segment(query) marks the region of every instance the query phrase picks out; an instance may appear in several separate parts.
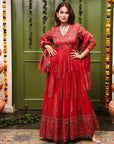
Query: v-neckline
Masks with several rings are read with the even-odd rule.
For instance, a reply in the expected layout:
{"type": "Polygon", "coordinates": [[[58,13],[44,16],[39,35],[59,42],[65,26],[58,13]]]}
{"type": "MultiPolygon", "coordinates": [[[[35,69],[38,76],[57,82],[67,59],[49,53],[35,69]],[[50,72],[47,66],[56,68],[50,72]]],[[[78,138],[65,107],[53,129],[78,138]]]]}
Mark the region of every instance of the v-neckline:
{"type": "Polygon", "coordinates": [[[58,26],[58,30],[61,36],[64,37],[66,36],[69,31],[71,27],[71,24],[70,24],[68,29],[65,34],[66,35],[62,35],[61,31],[60,30],[60,26],[58,26]]]}

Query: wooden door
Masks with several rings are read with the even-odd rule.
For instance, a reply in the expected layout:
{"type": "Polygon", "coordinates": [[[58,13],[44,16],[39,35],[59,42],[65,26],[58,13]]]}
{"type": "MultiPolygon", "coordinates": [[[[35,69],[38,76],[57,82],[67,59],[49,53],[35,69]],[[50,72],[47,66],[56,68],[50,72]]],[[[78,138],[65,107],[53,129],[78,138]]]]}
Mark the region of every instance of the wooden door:
{"type": "MultiPolygon", "coordinates": [[[[30,24],[29,17],[30,19],[29,12],[29,0],[12,0],[12,38],[13,50],[12,48],[13,54],[13,102],[17,109],[24,109],[24,106],[27,105],[29,109],[42,109],[45,85],[46,76],[43,75],[43,73],[37,70],[37,66],[40,59],[42,53],[42,49],[40,47],[39,42],[40,38],[43,33],[42,18],[43,17],[42,12],[43,3],[42,0],[32,0],[32,29],[30,30],[29,24],[30,24]],[[32,32],[32,43],[31,48],[29,44],[30,31],[32,32]]],[[[97,42],[97,46],[91,51],[91,65],[92,85],[92,89],[89,93],[90,99],[95,110],[104,110],[104,103],[105,95],[104,97],[105,85],[104,87],[105,81],[105,34],[106,12],[106,0],[83,0],[83,18],[82,23],[83,27],[93,34],[97,42]]],[[[54,13],[56,6],[63,0],[47,0],[47,8],[48,6],[47,15],[48,19],[46,23],[46,32],[55,24],[54,19],[54,13]]],[[[76,23],[78,20],[79,0],[67,0],[72,6],[76,16],[76,23]]]]}

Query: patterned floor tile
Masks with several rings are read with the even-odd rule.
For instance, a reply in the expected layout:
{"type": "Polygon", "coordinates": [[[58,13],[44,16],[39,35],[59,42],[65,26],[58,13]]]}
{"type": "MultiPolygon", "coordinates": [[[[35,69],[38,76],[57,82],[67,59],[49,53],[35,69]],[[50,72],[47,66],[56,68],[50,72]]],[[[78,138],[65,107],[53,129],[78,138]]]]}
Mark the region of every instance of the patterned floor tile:
{"type": "MultiPolygon", "coordinates": [[[[39,137],[39,130],[29,129],[0,129],[0,144],[57,144],[54,142],[49,142],[39,137]]],[[[114,131],[99,131],[101,132],[96,132],[97,137],[100,139],[101,143],[102,144],[114,144],[114,131]]],[[[85,137],[81,137],[79,140],[71,142],[68,143],[70,144],[95,144],[90,140],[89,140],[85,137]]]]}

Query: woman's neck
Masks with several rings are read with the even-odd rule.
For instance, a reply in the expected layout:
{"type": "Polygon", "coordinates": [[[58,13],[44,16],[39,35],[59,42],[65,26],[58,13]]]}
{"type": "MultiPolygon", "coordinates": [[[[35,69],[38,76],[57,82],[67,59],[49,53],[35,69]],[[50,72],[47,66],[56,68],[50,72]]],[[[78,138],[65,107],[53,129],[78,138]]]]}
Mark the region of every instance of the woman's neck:
{"type": "Polygon", "coordinates": [[[68,26],[68,23],[61,23],[60,26],[68,26]]]}

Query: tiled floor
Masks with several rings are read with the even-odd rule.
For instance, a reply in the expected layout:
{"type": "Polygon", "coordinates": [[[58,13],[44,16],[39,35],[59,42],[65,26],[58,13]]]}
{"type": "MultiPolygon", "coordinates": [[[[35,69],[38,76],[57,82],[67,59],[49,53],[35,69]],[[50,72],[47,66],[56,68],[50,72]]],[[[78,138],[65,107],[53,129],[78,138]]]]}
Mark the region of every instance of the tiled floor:
{"type": "MultiPolygon", "coordinates": [[[[46,140],[44,140],[41,138],[39,138],[39,130],[29,129],[1,129],[0,132],[0,144],[57,144],[54,142],[50,142],[46,140]]],[[[101,143],[102,144],[114,144],[114,132],[112,131],[108,132],[110,131],[99,131],[101,132],[96,132],[97,137],[100,139],[101,143]]],[[[82,138],[73,141],[69,141],[68,144],[94,144],[90,139],[89,141],[87,137],[80,137],[82,138]]]]}

